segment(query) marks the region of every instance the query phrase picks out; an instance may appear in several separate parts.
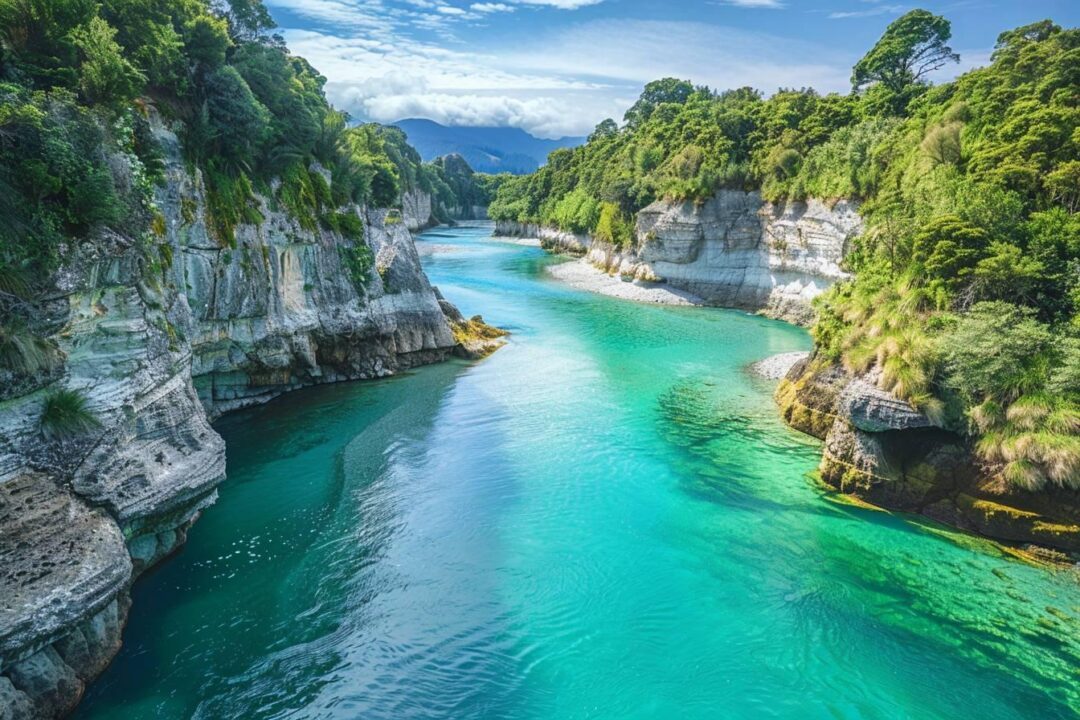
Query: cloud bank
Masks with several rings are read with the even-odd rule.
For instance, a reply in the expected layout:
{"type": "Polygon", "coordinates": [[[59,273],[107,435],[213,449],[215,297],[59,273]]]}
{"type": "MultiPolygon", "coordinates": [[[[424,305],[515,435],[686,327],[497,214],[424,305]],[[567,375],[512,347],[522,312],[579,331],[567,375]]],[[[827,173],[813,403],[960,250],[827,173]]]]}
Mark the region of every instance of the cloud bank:
{"type": "MultiPolygon", "coordinates": [[[[675,76],[720,89],[750,85],[771,93],[781,86],[813,86],[824,92],[846,90],[851,59],[817,45],[707,23],[639,20],[599,20],[571,24],[536,35],[526,44],[500,48],[495,41],[483,51],[411,38],[391,19],[389,27],[373,34],[366,10],[341,11],[336,0],[273,0],[307,6],[307,11],[338,20],[334,29],[284,30],[291,50],[309,59],[328,79],[327,92],[332,102],[359,119],[390,122],[407,117],[426,117],[446,124],[516,126],[543,137],[586,134],[604,117],[620,118],[646,82],[665,76],[675,76]]],[[[471,4],[469,12],[482,15],[522,10],[524,3],[491,2],[471,4]]],[[[583,4],[579,0],[546,0],[551,7],[570,8],[583,4]]],[[[459,15],[438,6],[430,10],[442,18],[459,15]]]]}

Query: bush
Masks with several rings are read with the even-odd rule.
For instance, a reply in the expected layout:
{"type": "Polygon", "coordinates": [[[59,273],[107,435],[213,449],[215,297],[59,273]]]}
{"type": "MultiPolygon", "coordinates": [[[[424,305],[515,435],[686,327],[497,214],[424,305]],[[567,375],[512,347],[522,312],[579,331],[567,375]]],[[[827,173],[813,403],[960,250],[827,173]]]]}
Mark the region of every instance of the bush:
{"type": "Polygon", "coordinates": [[[634,241],[634,235],[633,228],[618,206],[613,203],[606,202],[601,205],[599,218],[593,235],[600,241],[610,243],[621,248],[630,247],[634,241]]]}
{"type": "Polygon", "coordinates": [[[979,303],[959,319],[954,330],[943,339],[946,359],[946,382],[972,406],[989,401],[1006,406],[1022,395],[1042,390],[1049,379],[1057,348],[1054,337],[1049,328],[1036,320],[1034,310],[996,301],[979,303]]]}
{"type": "Polygon", "coordinates": [[[339,248],[343,264],[355,288],[361,295],[365,293],[375,263],[373,254],[370,248],[362,242],[357,242],[352,245],[339,248]]]}

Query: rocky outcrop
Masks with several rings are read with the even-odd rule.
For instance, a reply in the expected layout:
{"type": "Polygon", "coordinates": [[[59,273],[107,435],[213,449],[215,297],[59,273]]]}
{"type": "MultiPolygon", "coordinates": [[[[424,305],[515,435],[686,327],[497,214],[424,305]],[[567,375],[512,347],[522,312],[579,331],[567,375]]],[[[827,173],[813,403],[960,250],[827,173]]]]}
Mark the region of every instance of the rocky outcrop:
{"type": "Polygon", "coordinates": [[[411,189],[402,194],[401,220],[410,232],[419,232],[439,224],[435,216],[435,207],[433,198],[431,194],[419,189],[411,189]]]}
{"type": "Polygon", "coordinates": [[[107,232],[70,247],[37,320],[64,361],[35,379],[4,381],[0,412],[0,718],[53,717],[67,712],[117,651],[132,579],[183,543],[188,528],[214,499],[225,470],[224,446],[208,419],[310,384],[382,376],[447,357],[457,345],[438,298],[422,272],[411,236],[397,211],[352,207],[363,221],[364,239],[350,240],[328,230],[308,231],[265,199],[261,201],[262,224],[241,227],[223,244],[209,228],[203,182],[184,167],[175,134],[159,126],[156,133],[167,157],[167,178],[156,199],[162,214],[152,239],[130,238],[107,232]],[[61,387],[80,391],[99,428],[76,436],[46,440],[40,424],[47,397],[61,387]],[[374,261],[366,277],[356,278],[346,262],[359,243],[369,248],[374,261]]]}
{"type": "Polygon", "coordinates": [[[487,324],[479,314],[466,319],[454,305],[445,300],[436,287],[436,293],[451,328],[456,343],[455,354],[462,358],[475,360],[487,357],[506,344],[509,332],[487,324]]]}
{"type": "Polygon", "coordinates": [[[821,481],[838,491],[855,496],[882,507],[923,514],[941,522],[1010,543],[1027,544],[1072,553],[1080,553],[1080,493],[1059,489],[1030,492],[1003,485],[977,458],[968,439],[936,425],[933,420],[909,404],[876,386],[873,375],[854,377],[836,365],[821,361],[807,360],[795,365],[775,392],[784,419],[792,426],[825,441],[820,470],[821,481]]]}
{"type": "Polygon", "coordinates": [[[805,325],[813,319],[809,301],[837,280],[847,277],[840,265],[851,239],[861,233],[862,223],[856,202],[790,201],[776,204],[764,201],[758,192],[722,190],[703,203],[658,201],[638,212],[634,247],[620,248],[590,238],[536,226],[502,222],[497,224],[499,234],[536,237],[550,249],[585,255],[596,266],[613,274],[644,281],[663,281],[699,297],[713,305],[744,308],[805,325]]]}

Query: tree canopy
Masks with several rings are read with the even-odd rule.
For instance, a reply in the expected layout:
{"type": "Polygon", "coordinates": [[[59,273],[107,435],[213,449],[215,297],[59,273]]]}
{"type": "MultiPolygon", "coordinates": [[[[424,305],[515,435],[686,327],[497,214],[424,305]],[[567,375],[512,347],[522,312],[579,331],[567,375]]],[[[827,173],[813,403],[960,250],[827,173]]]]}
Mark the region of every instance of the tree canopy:
{"type": "Polygon", "coordinates": [[[915,403],[953,429],[979,438],[982,456],[1014,482],[1033,488],[1049,483],[1080,488],[1080,395],[1080,217],[1080,105],[1076,91],[1080,81],[1080,32],[1044,21],[1001,33],[990,64],[937,87],[927,83],[927,73],[957,57],[948,46],[950,23],[925,11],[913,11],[895,21],[854,70],[852,94],[823,96],[810,89],[782,89],[767,98],[749,87],[719,92],[670,79],[649,84],[621,127],[602,122],[583,147],[555,152],[537,173],[504,182],[489,210],[492,218],[559,226],[629,249],[648,241],[634,232],[635,213],[656,199],[703,201],[721,189],[754,190],[773,200],[858,198],[867,228],[844,261],[854,277],[821,297],[815,334],[820,362],[839,362],[858,372],[877,367],[882,386],[915,403]],[[994,372],[993,353],[1006,348],[1025,354],[1020,374],[994,372]],[[985,377],[999,378],[1005,389],[982,382],[985,377]],[[959,345],[971,350],[950,355],[945,349],[959,345]]]}
{"type": "Polygon", "coordinates": [[[928,74],[943,67],[950,62],[958,62],[960,58],[947,44],[951,36],[951,24],[945,17],[934,15],[927,10],[916,9],[910,11],[891,23],[877,43],[853,68],[852,83],[854,89],[859,90],[873,83],[880,83],[896,94],[902,94],[908,86],[924,81],[928,74]]]}

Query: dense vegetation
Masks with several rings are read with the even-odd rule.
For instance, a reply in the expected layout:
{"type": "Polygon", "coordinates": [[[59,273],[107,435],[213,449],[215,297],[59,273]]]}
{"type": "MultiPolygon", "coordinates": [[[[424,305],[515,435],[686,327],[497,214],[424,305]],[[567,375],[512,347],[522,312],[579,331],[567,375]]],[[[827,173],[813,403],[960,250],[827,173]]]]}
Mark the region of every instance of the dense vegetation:
{"type": "Polygon", "coordinates": [[[756,189],[769,199],[860,198],[867,228],[846,261],[855,277],[821,297],[815,333],[819,362],[842,362],[851,370],[873,374],[881,386],[911,401],[947,426],[972,436],[989,470],[1015,486],[1032,489],[1050,484],[1080,488],[1080,153],[1080,32],[1043,21],[1001,34],[990,64],[937,87],[925,82],[925,73],[954,60],[948,21],[918,9],[899,18],[854,69],[851,94],[822,96],[811,90],[783,90],[766,99],[749,87],[719,93],[672,78],[650,83],[621,126],[610,119],[600,124],[583,148],[553,152],[547,166],[534,174],[505,182],[490,210],[495,219],[551,224],[625,246],[634,243],[633,214],[657,198],[702,201],[721,188],[756,189]]]}
{"type": "Polygon", "coordinates": [[[347,116],[329,106],[322,91],[326,80],[302,58],[290,55],[260,0],[0,0],[0,369],[26,375],[47,369],[60,357],[33,326],[32,306],[68,247],[110,230],[137,243],[148,269],[171,263],[171,248],[161,241],[166,225],[153,203],[155,185],[163,180],[164,158],[152,128],[157,118],[180,133],[185,162],[204,179],[210,229],[224,249],[234,246],[236,225],[263,222],[259,196],[291,214],[306,230],[330,229],[354,240],[346,261],[351,275],[365,278],[371,263],[354,203],[396,208],[404,192],[417,189],[438,194],[437,207],[452,208],[477,199],[471,169],[423,164],[400,130],[373,125],[349,126],[347,116]]]}
{"type": "Polygon", "coordinates": [[[346,116],[329,106],[323,94],[324,79],[304,59],[289,54],[260,0],[232,0],[228,5],[203,0],[0,0],[0,277],[44,278],[56,265],[62,242],[105,226],[135,237],[153,226],[152,190],[162,171],[162,159],[149,125],[152,111],[168,122],[179,121],[186,159],[203,173],[215,230],[222,245],[233,244],[233,228],[241,222],[261,222],[256,191],[290,211],[308,230],[323,225],[349,234],[357,228],[337,211],[351,202],[393,207],[407,189],[441,190],[448,206],[458,201],[438,166],[425,166],[399,130],[371,125],[349,128],[346,116]],[[109,164],[117,155],[126,158],[126,170],[109,164]]]}

